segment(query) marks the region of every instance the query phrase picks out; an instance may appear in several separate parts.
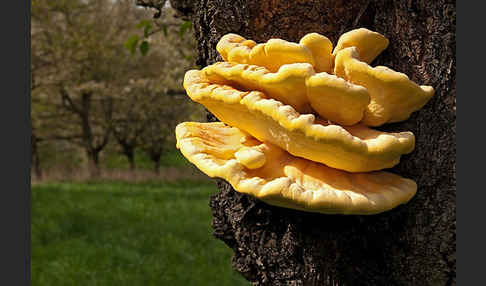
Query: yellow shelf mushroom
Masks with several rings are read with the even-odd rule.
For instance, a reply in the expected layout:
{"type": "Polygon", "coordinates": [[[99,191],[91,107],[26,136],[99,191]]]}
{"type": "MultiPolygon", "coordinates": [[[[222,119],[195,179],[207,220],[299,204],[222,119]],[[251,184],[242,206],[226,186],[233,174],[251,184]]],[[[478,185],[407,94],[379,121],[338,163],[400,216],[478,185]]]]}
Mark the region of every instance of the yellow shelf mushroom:
{"type": "MultiPolygon", "coordinates": [[[[434,94],[434,89],[429,86],[415,84],[404,74],[396,72],[386,67],[379,66],[374,68],[368,65],[388,46],[389,42],[383,35],[364,28],[359,28],[341,35],[336,46],[332,52],[332,43],[326,37],[316,33],[307,34],[297,43],[290,42],[279,39],[271,39],[266,43],[259,44],[235,34],[228,34],[222,37],[217,45],[217,50],[226,62],[254,65],[265,68],[279,76],[279,68],[286,64],[299,63],[306,63],[313,66],[314,70],[318,72],[310,82],[311,89],[307,92],[308,100],[303,97],[304,90],[297,87],[304,84],[301,79],[298,84],[298,77],[290,77],[283,79],[276,83],[267,83],[267,87],[284,82],[288,86],[295,85],[291,92],[272,93],[268,95],[291,105],[298,111],[302,113],[310,113],[308,103],[321,116],[342,125],[353,125],[360,121],[369,126],[378,126],[388,123],[398,122],[408,119],[411,113],[423,107],[434,94]],[[370,99],[363,114],[363,100],[354,100],[358,98],[364,99],[363,95],[357,97],[358,89],[354,86],[362,86],[369,94],[370,99]],[[347,81],[347,85],[337,82],[330,73],[347,81]],[[348,106],[348,112],[341,111],[348,106]],[[349,100],[344,103],[341,99],[349,100]],[[322,89],[315,85],[319,84],[322,89]]],[[[304,65],[299,71],[290,68],[301,77],[312,75],[304,65]]],[[[261,91],[268,92],[268,88],[261,91]]]]}
{"type": "Polygon", "coordinates": [[[236,34],[230,33],[221,38],[216,47],[217,50],[225,61],[230,62],[256,65],[264,67],[272,72],[276,72],[283,64],[300,63],[308,63],[313,65],[318,72],[326,72],[330,73],[332,70],[332,44],[328,38],[322,35],[315,33],[308,34],[301,39],[300,43],[289,42],[281,39],[271,39],[265,43],[258,44],[251,40],[247,40],[241,36],[236,34]]]}
{"type": "Polygon", "coordinates": [[[312,75],[306,79],[306,85],[307,97],[312,108],[321,116],[335,123],[347,126],[357,124],[362,120],[365,111],[370,101],[370,97],[366,88],[351,83],[334,75],[323,72],[312,75]]]}
{"type": "Polygon", "coordinates": [[[293,155],[317,162],[323,163],[331,167],[351,172],[365,172],[392,167],[398,163],[401,155],[411,152],[414,147],[415,138],[412,132],[389,133],[372,130],[363,125],[357,125],[346,127],[330,124],[322,120],[317,120],[313,114],[300,114],[291,107],[273,99],[268,99],[263,93],[256,91],[240,91],[228,85],[217,84],[210,82],[202,71],[192,70],[186,73],[184,80],[184,86],[190,98],[195,101],[202,104],[220,120],[228,125],[236,127],[250,134],[262,142],[269,142],[284,149],[293,155]]]}
{"type": "MultiPolygon", "coordinates": [[[[242,64],[237,64],[225,62],[219,62],[201,69],[209,82],[225,85],[230,85],[241,90],[250,90],[262,91],[268,96],[291,106],[299,112],[304,113],[311,113],[312,109],[307,98],[306,85],[306,78],[315,73],[311,65],[306,63],[287,64],[280,67],[278,71],[274,73],[263,67],[254,65],[242,64]]],[[[361,114],[362,117],[364,107],[361,114]]]]}
{"type": "Polygon", "coordinates": [[[353,84],[326,72],[316,73],[311,64],[305,63],[288,64],[281,66],[276,73],[272,73],[266,68],[254,65],[219,62],[202,69],[209,82],[227,85],[244,90],[253,90],[262,91],[265,95],[292,106],[300,113],[312,113],[314,109],[319,115],[333,122],[343,125],[353,125],[359,122],[363,117],[364,112],[370,100],[367,90],[361,86],[353,84]]]}
{"type": "Polygon", "coordinates": [[[412,132],[386,133],[367,127],[405,120],[415,111],[423,107],[435,92],[431,86],[419,86],[403,74],[382,66],[372,67],[368,65],[390,44],[384,35],[362,28],[347,32],[340,37],[334,50],[328,38],[316,33],[306,34],[298,44],[275,38],[260,44],[235,34],[228,34],[222,37],[216,47],[225,62],[216,63],[201,70],[190,70],[185,75],[184,86],[190,98],[203,105],[222,122],[214,123],[181,123],[176,127],[177,146],[186,158],[209,176],[226,179],[237,191],[251,195],[273,205],[300,210],[330,214],[374,214],[386,211],[409,201],[418,190],[415,181],[380,170],[398,165],[401,155],[414,151],[415,138],[412,132]]]}
{"type": "Polygon", "coordinates": [[[384,212],[409,201],[416,194],[417,186],[413,180],[407,179],[394,174],[382,171],[366,173],[350,173],[334,169],[312,161],[293,156],[276,146],[268,143],[263,143],[233,127],[226,126],[222,123],[204,123],[186,122],[178,125],[176,129],[177,146],[187,159],[210,177],[219,177],[228,181],[237,191],[251,195],[272,205],[306,211],[330,214],[374,214],[384,212]]]}
{"type": "Polygon", "coordinates": [[[407,75],[395,71],[389,68],[382,66],[372,67],[361,60],[356,47],[349,47],[338,52],[335,59],[335,74],[355,84],[363,86],[368,90],[371,100],[364,113],[363,123],[369,126],[379,126],[386,123],[390,123],[402,121],[408,119],[412,112],[416,111],[423,107],[434,94],[434,89],[430,86],[418,85],[409,79],[407,75]]]}
{"type": "Polygon", "coordinates": [[[337,55],[337,53],[343,49],[350,47],[356,47],[357,50],[360,56],[360,60],[367,63],[371,63],[380,53],[388,47],[389,41],[382,35],[376,32],[371,31],[365,28],[361,28],[352,30],[341,35],[336,46],[332,52],[333,58],[337,55]]]}

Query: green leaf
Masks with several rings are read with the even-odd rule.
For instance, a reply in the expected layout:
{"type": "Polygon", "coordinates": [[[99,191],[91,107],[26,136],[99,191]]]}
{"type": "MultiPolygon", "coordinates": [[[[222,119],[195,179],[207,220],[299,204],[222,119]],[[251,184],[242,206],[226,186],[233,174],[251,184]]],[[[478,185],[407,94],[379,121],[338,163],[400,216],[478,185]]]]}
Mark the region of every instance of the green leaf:
{"type": "Polygon", "coordinates": [[[187,30],[191,28],[192,23],[190,21],[186,21],[182,24],[181,24],[179,32],[179,36],[182,37],[187,30]]]}
{"type": "Polygon", "coordinates": [[[149,20],[141,20],[136,26],[137,29],[144,28],[144,37],[146,38],[148,37],[150,32],[152,28],[152,22],[149,20]]]}
{"type": "Polygon", "coordinates": [[[144,31],[144,37],[146,38],[148,37],[150,32],[152,28],[152,26],[149,22],[149,24],[145,26],[144,31]]]}
{"type": "Polygon", "coordinates": [[[138,35],[132,35],[125,41],[124,46],[124,47],[128,49],[132,55],[135,53],[137,45],[138,45],[139,39],[138,35]]]}
{"type": "Polygon", "coordinates": [[[145,27],[149,25],[151,25],[151,21],[149,20],[143,20],[141,21],[137,24],[136,28],[139,29],[143,27],[145,27]]]}
{"type": "Polygon", "coordinates": [[[161,27],[165,37],[167,37],[168,34],[167,29],[167,28],[166,24],[162,24],[161,27]]]}
{"type": "Polygon", "coordinates": [[[143,54],[141,55],[146,55],[149,49],[149,44],[148,42],[144,40],[141,44],[140,47],[140,52],[143,54]]]}

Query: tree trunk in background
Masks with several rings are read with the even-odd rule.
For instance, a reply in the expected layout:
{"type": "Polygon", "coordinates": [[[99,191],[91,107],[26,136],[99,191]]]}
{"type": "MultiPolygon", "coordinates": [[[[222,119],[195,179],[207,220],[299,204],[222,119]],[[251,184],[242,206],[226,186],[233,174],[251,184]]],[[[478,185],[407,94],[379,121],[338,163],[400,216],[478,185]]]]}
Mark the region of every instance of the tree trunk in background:
{"type": "Polygon", "coordinates": [[[90,178],[96,178],[100,177],[101,173],[101,171],[99,165],[99,150],[98,152],[95,150],[89,150],[87,152],[89,172],[90,178]]]}
{"type": "Polygon", "coordinates": [[[33,155],[34,157],[33,161],[34,165],[34,170],[37,180],[41,180],[43,175],[40,163],[40,160],[38,151],[36,149],[36,151],[33,155]]]}
{"type": "Polygon", "coordinates": [[[133,171],[134,171],[136,167],[135,162],[133,155],[132,156],[128,158],[129,162],[130,170],[133,171]]]}
{"type": "Polygon", "coordinates": [[[34,168],[34,172],[37,180],[41,180],[42,178],[42,171],[40,162],[40,158],[38,148],[38,146],[40,139],[36,137],[34,133],[32,133],[31,140],[31,151],[32,149],[31,158],[31,164],[34,168]]]}
{"type": "Polygon", "coordinates": [[[161,155],[157,156],[159,157],[156,156],[152,157],[152,161],[154,162],[154,173],[157,175],[161,174],[160,173],[160,161],[161,155]]]}
{"type": "MultiPolygon", "coordinates": [[[[270,206],[246,195],[236,192],[223,180],[218,181],[219,192],[211,197],[214,235],[234,250],[233,267],[255,285],[456,285],[455,235],[456,231],[455,122],[455,74],[456,70],[455,47],[455,24],[456,10],[454,1],[352,1],[216,0],[196,0],[193,8],[184,11],[194,11],[193,18],[199,53],[198,65],[205,66],[221,60],[215,48],[219,38],[230,31],[259,42],[264,42],[273,37],[294,41],[311,32],[318,32],[330,38],[335,45],[340,34],[355,28],[363,27],[382,33],[390,40],[390,45],[371,65],[384,65],[408,75],[414,81],[433,86],[437,92],[427,105],[404,122],[387,125],[379,129],[389,131],[412,131],[416,137],[415,152],[402,157],[401,163],[391,170],[418,183],[418,194],[407,204],[382,214],[369,216],[349,216],[314,214],[270,206]]],[[[209,114],[208,119],[216,120],[209,114]]]]}
{"type": "Polygon", "coordinates": [[[123,154],[126,156],[129,163],[130,169],[132,171],[134,171],[136,166],[135,163],[135,161],[134,148],[132,148],[124,147],[124,149],[123,154]]]}

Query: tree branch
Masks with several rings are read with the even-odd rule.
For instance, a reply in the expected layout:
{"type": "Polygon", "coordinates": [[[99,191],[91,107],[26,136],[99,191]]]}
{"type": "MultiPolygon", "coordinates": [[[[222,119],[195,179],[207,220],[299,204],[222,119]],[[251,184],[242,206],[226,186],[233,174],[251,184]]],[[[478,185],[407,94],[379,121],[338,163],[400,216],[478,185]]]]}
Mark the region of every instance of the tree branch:
{"type": "Polygon", "coordinates": [[[62,86],[61,86],[59,91],[60,91],[63,107],[67,108],[69,110],[81,115],[83,112],[80,108],[76,106],[72,99],[69,95],[65,88],[62,86]]]}

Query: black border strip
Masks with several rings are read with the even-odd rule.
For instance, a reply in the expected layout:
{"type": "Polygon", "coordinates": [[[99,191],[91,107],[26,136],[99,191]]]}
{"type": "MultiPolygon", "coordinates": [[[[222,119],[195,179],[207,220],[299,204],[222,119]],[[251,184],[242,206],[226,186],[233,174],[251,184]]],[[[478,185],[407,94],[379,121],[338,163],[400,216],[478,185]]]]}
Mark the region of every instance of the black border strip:
{"type": "Polygon", "coordinates": [[[30,285],[30,161],[31,154],[30,133],[30,22],[31,0],[26,1],[3,1],[0,18],[1,36],[2,76],[1,103],[0,121],[2,129],[0,144],[1,156],[1,175],[2,183],[1,188],[0,224],[3,228],[0,236],[2,241],[1,253],[2,263],[0,285],[30,285]]]}

